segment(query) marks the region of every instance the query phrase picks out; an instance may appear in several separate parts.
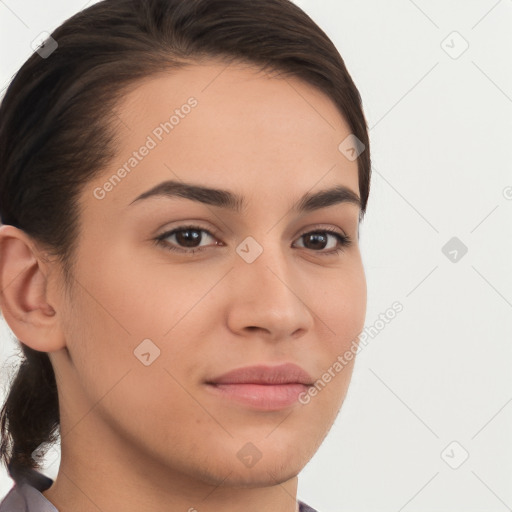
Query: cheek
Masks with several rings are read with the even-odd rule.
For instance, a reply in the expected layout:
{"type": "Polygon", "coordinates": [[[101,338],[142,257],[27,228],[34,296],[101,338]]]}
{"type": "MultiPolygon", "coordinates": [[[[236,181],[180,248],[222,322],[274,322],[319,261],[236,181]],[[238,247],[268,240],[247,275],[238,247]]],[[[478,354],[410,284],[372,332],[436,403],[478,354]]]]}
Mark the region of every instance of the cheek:
{"type": "MultiPolygon", "coordinates": [[[[115,321],[123,318],[118,309],[116,320],[85,293],[76,303],[80,314],[73,317],[73,322],[67,333],[70,354],[73,360],[74,381],[73,386],[77,385],[72,394],[76,403],[76,418],[87,416],[89,422],[96,421],[98,415],[117,431],[125,431],[125,435],[133,435],[133,443],[147,443],[139,432],[150,431],[160,439],[175,442],[187,437],[187,424],[205,421],[204,415],[187,391],[195,393],[195,389],[187,381],[187,369],[191,368],[197,352],[178,339],[172,337],[172,331],[166,339],[161,336],[162,326],[155,325],[155,313],[144,312],[147,303],[133,301],[133,310],[139,312],[142,325],[128,333],[115,321]],[[173,429],[168,428],[177,413],[182,420],[173,422],[173,429]],[[88,414],[94,409],[94,415],[88,414]]],[[[163,326],[167,331],[171,325],[168,318],[163,326]]],[[[68,404],[70,410],[75,411],[75,405],[68,404]]]]}
{"type": "Polygon", "coordinates": [[[315,307],[314,311],[318,316],[319,328],[325,333],[324,340],[332,350],[340,351],[345,349],[363,330],[367,304],[367,292],[366,281],[363,268],[359,267],[353,271],[341,272],[338,278],[324,281],[323,290],[315,295],[315,307]]]}
{"type": "Polygon", "coordinates": [[[317,417],[320,422],[327,424],[335,418],[343,402],[349,387],[358,348],[358,337],[363,330],[366,313],[367,295],[366,281],[363,266],[355,266],[352,271],[340,272],[336,279],[322,281],[317,279],[317,283],[323,282],[323,288],[308,296],[313,300],[311,308],[315,315],[315,320],[318,332],[316,336],[320,345],[315,351],[318,364],[319,372],[315,377],[316,381],[315,390],[310,390],[309,396],[304,396],[304,403],[316,411],[311,417],[317,417]]]}
{"type": "Polygon", "coordinates": [[[179,400],[181,388],[171,375],[175,375],[182,383],[184,368],[192,368],[197,361],[197,347],[189,343],[202,339],[201,332],[211,328],[206,319],[199,321],[205,305],[201,299],[220,278],[212,273],[193,273],[177,266],[172,270],[169,264],[149,265],[144,261],[122,257],[122,251],[111,250],[102,255],[100,266],[91,265],[93,258],[76,273],[79,284],[72,311],[67,314],[67,338],[71,356],[89,400],[94,403],[121,379],[136,379],[140,384],[140,401],[136,394],[131,399],[135,408],[140,408],[144,401],[144,388],[153,398],[156,390],[162,401],[152,405],[158,408],[160,403],[169,403],[173,396],[179,400]],[[166,396],[167,389],[172,396],[166,396]]]}
{"type": "Polygon", "coordinates": [[[186,316],[215,283],[218,277],[210,272],[194,271],[186,264],[177,264],[170,255],[168,260],[163,249],[151,246],[137,251],[130,243],[123,240],[114,239],[103,251],[101,257],[101,264],[97,264],[98,257],[83,256],[84,265],[80,270],[80,280],[89,293],[90,298],[99,307],[90,313],[102,323],[102,328],[112,332],[117,330],[118,336],[129,339],[130,346],[147,338],[161,339],[169,333],[180,319],[186,316]]]}

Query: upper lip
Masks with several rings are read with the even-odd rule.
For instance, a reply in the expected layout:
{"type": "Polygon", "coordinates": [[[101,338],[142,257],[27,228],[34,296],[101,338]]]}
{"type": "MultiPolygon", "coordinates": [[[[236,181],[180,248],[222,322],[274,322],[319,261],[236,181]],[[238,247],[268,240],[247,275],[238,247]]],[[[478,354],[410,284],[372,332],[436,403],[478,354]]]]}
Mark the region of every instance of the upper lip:
{"type": "Polygon", "coordinates": [[[310,386],[313,382],[313,378],[304,369],[297,365],[292,363],[286,363],[276,366],[260,365],[237,368],[212,379],[206,382],[212,384],[238,384],[242,383],[247,384],[283,384],[298,383],[310,386]]]}

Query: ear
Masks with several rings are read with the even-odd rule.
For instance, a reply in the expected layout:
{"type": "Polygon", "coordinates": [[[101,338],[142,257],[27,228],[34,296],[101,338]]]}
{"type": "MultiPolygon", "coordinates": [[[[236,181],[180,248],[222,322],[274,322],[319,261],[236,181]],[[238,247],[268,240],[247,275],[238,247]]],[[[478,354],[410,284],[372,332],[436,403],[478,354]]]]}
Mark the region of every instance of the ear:
{"type": "Polygon", "coordinates": [[[58,313],[48,301],[47,292],[47,282],[48,270],[47,263],[38,250],[32,238],[23,231],[11,225],[1,225],[0,230],[0,308],[7,323],[19,341],[37,351],[51,352],[64,348],[66,344],[61,327],[58,313]]]}

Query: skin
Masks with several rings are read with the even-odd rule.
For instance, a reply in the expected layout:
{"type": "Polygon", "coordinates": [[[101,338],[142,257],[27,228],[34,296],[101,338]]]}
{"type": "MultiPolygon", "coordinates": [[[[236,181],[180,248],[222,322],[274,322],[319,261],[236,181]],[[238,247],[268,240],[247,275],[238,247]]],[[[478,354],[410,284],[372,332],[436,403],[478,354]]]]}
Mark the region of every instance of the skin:
{"type": "MultiPolygon", "coordinates": [[[[119,153],[103,174],[82,189],[80,205],[80,235],[71,302],[65,295],[58,267],[30,237],[12,226],[0,227],[0,272],[3,315],[17,337],[33,349],[48,352],[57,377],[61,416],[62,458],[55,484],[42,494],[62,512],[117,511],[294,512],[298,475],[328,434],[347,394],[354,359],[306,405],[298,403],[278,411],[258,411],[208,393],[203,381],[241,366],[295,362],[317,379],[347,350],[363,329],[366,310],[366,282],[358,240],[359,207],[346,202],[298,216],[290,207],[303,194],[343,184],[359,195],[357,161],[349,161],[337,148],[351,131],[332,101],[320,91],[295,78],[272,77],[252,67],[209,61],[170,73],[164,73],[141,82],[124,97],[116,110],[119,119],[119,153]],[[139,194],[170,178],[243,194],[247,205],[242,214],[182,198],[157,197],[130,204],[139,194]],[[145,141],[147,136],[193,95],[199,104],[101,201],[92,195],[145,141]],[[198,245],[208,248],[191,256],[154,245],[154,237],[190,222],[217,234],[212,238],[204,232],[198,245]],[[339,242],[330,234],[324,249],[302,235],[319,226],[347,234],[353,243],[338,254],[325,255],[339,242]],[[264,250],[250,265],[234,249],[250,235],[264,250]],[[160,350],[160,356],[146,367],[133,352],[148,337],[160,350]],[[246,467],[236,453],[250,441],[263,456],[253,467],[246,467]]],[[[182,249],[175,236],[166,241],[182,249]]]]}

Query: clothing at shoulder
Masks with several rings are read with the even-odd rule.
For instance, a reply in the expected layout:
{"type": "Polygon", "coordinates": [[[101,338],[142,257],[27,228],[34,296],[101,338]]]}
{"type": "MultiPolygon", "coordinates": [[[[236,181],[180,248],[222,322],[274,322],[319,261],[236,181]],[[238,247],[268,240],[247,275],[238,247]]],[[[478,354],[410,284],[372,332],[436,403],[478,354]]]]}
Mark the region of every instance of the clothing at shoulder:
{"type": "MultiPolygon", "coordinates": [[[[14,485],[5,497],[0,503],[0,512],[59,512],[57,508],[50,502],[45,497],[41,492],[47,489],[53,484],[53,480],[45,475],[33,469],[29,476],[25,479],[14,485]]],[[[299,507],[299,512],[317,512],[317,511],[298,499],[299,507]]]]}
{"type": "MultiPolygon", "coordinates": [[[[306,504],[299,500],[298,499],[299,505],[299,512],[317,512],[317,511],[306,504]]],[[[1,510],[0,508],[0,512],[4,512],[1,510]]]]}
{"type": "Polygon", "coordinates": [[[3,500],[0,503],[0,512],[59,512],[57,508],[48,500],[45,497],[41,492],[47,489],[53,484],[53,480],[45,475],[35,470],[31,470],[30,474],[26,478],[15,483],[3,500]]]}

